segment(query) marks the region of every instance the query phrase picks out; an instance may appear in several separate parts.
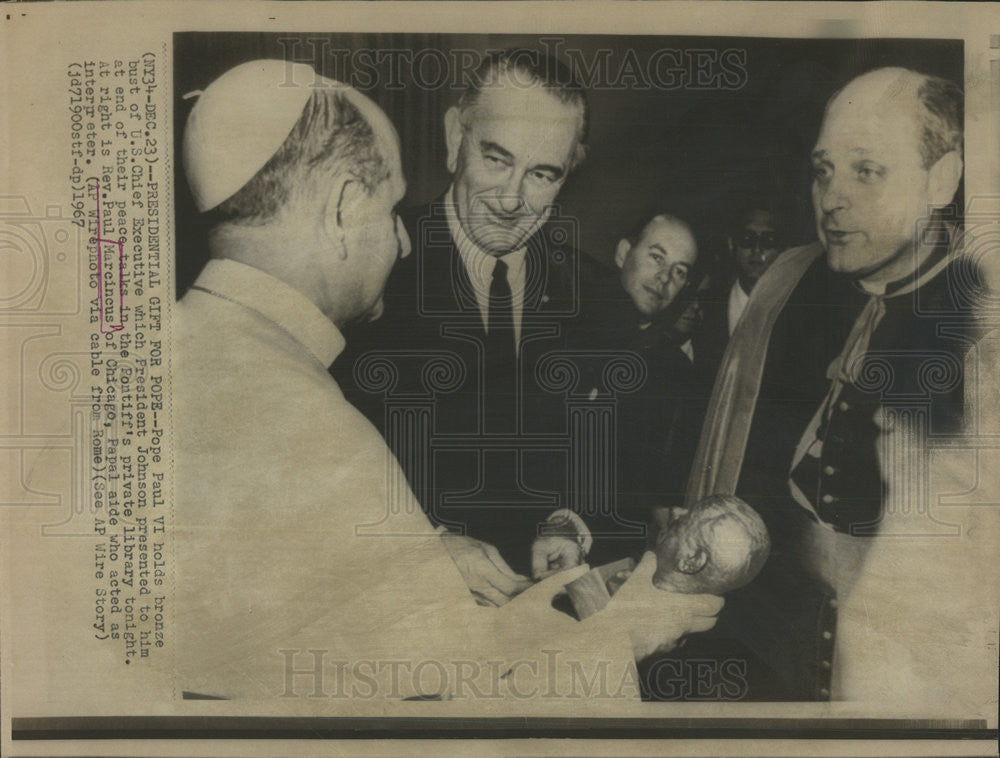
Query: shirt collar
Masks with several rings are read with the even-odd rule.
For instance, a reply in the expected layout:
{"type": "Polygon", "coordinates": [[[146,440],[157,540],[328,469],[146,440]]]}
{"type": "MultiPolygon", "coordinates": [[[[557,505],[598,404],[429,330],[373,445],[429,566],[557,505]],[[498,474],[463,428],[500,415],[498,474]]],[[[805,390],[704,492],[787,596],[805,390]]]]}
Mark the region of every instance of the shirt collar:
{"type": "Polygon", "coordinates": [[[693,340],[689,339],[679,346],[679,348],[683,354],[687,357],[690,362],[694,363],[694,351],[692,341],[693,340]]]}
{"type": "Polygon", "coordinates": [[[302,293],[285,283],[254,267],[229,259],[213,259],[208,262],[193,287],[238,304],[255,312],[276,325],[301,344],[327,369],[345,347],[345,340],[337,327],[302,293]]]}
{"type": "Polygon", "coordinates": [[[738,279],[733,284],[730,291],[729,303],[731,308],[732,306],[740,307],[744,306],[749,300],[750,295],[744,291],[738,279]]]}
{"type": "Polygon", "coordinates": [[[880,287],[867,287],[859,282],[854,285],[867,295],[886,298],[891,298],[915,291],[942,272],[953,260],[956,254],[955,247],[958,236],[953,225],[945,223],[942,227],[935,229],[926,229],[923,234],[928,235],[936,232],[938,236],[929,252],[915,269],[901,278],[888,283],[880,287]]]}

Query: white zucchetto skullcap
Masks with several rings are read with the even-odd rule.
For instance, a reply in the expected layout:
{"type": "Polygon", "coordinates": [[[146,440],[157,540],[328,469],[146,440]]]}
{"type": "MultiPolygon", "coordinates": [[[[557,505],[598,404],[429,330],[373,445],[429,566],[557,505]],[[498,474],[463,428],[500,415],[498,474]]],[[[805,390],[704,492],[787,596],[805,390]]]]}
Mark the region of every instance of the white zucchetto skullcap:
{"type": "Polygon", "coordinates": [[[205,91],[184,96],[200,95],[187,120],[182,149],[184,170],[198,211],[204,212],[214,208],[237,192],[255,176],[279,149],[299,119],[315,87],[342,86],[337,82],[318,75],[310,65],[279,60],[256,60],[233,67],[209,85],[205,91]]]}

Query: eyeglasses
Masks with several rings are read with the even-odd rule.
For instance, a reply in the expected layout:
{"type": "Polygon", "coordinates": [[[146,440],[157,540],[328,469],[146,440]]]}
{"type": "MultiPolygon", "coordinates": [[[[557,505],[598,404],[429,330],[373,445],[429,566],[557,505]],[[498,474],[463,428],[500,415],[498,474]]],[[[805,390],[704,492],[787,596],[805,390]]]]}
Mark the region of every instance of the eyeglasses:
{"type": "Polygon", "coordinates": [[[750,230],[744,230],[734,237],[734,244],[738,247],[748,249],[754,249],[759,245],[760,249],[778,249],[780,244],[777,233],[769,231],[760,232],[760,233],[750,230]]]}

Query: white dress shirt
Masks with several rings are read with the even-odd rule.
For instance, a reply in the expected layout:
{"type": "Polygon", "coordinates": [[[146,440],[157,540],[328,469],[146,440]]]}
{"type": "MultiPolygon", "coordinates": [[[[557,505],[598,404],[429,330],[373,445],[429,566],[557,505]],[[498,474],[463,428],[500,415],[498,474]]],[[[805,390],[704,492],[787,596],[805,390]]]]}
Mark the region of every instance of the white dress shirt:
{"type": "Polygon", "coordinates": [[[749,300],[749,294],[745,292],[737,279],[732,286],[729,295],[727,317],[728,331],[731,337],[749,300]]]}
{"type": "Polygon", "coordinates": [[[688,339],[679,348],[692,364],[694,361],[694,350],[692,340],[688,339]]]}

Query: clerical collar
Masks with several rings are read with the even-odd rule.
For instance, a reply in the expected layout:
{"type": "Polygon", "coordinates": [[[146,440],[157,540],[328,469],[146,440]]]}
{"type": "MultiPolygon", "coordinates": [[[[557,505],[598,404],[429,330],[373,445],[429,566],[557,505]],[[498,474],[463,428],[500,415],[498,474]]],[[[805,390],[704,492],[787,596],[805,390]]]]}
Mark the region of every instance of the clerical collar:
{"type": "Polygon", "coordinates": [[[865,286],[862,282],[854,282],[855,287],[869,296],[891,298],[912,292],[941,273],[953,259],[953,245],[957,236],[952,225],[946,224],[933,229],[924,230],[924,234],[938,233],[938,237],[931,251],[915,269],[902,277],[878,287],[865,286]]]}
{"type": "MultiPolygon", "coordinates": [[[[303,294],[289,285],[258,269],[230,259],[213,259],[208,261],[192,288],[237,304],[262,316],[297,341],[325,368],[329,367],[344,348],[346,342],[337,327],[303,294]]],[[[209,323],[203,328],[212,328],[209,323]]]]}

